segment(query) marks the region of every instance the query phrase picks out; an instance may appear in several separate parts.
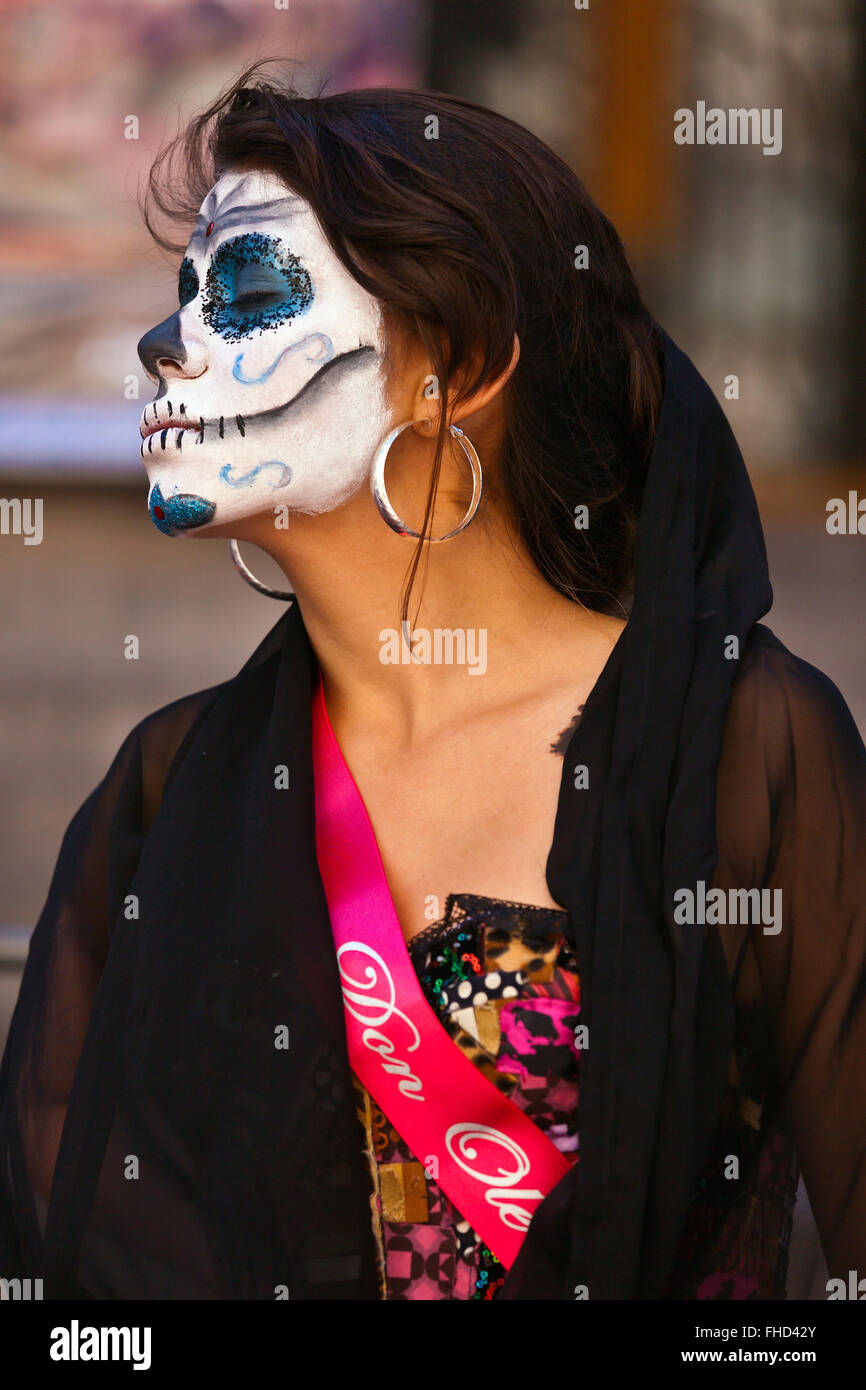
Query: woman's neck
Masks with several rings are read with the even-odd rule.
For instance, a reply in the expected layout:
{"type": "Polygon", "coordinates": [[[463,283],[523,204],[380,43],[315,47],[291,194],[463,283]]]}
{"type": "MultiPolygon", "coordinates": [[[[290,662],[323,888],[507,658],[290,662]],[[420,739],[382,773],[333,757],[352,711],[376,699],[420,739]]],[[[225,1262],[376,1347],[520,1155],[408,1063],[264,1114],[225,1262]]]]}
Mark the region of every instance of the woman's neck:
{"type": "MultiPolygon", "coordinates": [[[[541,577],[524,547],[494,507],[479,513],[467,529],[448,541],[426,547],[410,601],[408,626],[401,631],[400,596],[416,542],[393,533],[381,518],[367,489],[343,506],[320,516],[293,516],[286,531],[273,530],[269,518],[246,534],[279,562],[297,596],[304,623],[322,669],[330,710],[361,718],[367,726],[392,729],[396,742],[412,742],[443,728],[472,702],[473,713],[503,709],[560,679],[574,685],[583,665],[597,673],[623,625],[568,600],[541,577]]],[[[460,506],[446,501],[442,511],[457,518],[460,506]]],[[[437,514],[433,534],[448,528],[437,514]]]]}

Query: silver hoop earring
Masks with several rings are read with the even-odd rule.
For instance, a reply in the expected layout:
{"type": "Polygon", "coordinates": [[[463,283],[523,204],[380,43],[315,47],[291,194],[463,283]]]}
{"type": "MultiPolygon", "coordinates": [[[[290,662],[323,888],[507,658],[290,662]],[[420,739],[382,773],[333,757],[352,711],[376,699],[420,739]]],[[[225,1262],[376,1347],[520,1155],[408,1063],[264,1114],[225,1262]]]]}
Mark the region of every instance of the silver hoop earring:
{"type": "MultiPolygon", "coordinates": [[[[380,445],[371,467],[370,482],[373,497],[381,516],[388,526],[399,535],[420,539],[422,535],[405,524],[395,511],[388,497],[384,476],[387,457],[391,447],[398,436],[412,424],[411,420],[392,429],[380,445]]],[[[470,465],[473,485],[472,497],[466,513],[457,527],[440,536],[427,536],[423,538],[433,543],[438,543],[454,537],[467,527],[476,513],[482,496],[483,478],[479,457],[472,443],[458,427],[452,424],[449,428],[452,436],[460,445],[470,465]]]]}
{"type": "Polygon", "coordinates": [[[258,592],[264,595],[275,599],[289,601],[295,599],[294,591],[283,591],[269,587],[257,578],[247,566],[240,555],[238,544],[235,539],[231,539],[229,543],[230,553],[235,566],[245,581],[258,592]]]}

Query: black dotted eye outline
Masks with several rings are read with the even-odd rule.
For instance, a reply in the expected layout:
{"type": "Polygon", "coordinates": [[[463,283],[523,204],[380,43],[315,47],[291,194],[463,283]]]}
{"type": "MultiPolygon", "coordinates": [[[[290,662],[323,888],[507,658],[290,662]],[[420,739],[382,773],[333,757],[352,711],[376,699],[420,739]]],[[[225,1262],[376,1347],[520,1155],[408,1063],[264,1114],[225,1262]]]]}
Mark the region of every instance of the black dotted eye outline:
{"type": "Polygon", "coordinates": [[[259,329],[265,330],[280,327],[306,311],[313,299],[313,288],[309,273],[297,257],[280,246],[278,239],[259,233],[246,233],[221,243],[208,268],[202,305],[202,317],[208,326],[226,340],[237,342],[259,329]],[[239,315],[234,306],[229,282],[231,272],[244,264],[259,264],[278,269],[285,280],[285,293],[276,292],[263,302],[261,308],[239,315]]]}
{"type": "Polygon", "coordinates": [[[179,305],[182,309],[198,295],[200,287],[199,277],[190,258],[184,257],[179,270],[178,279],[178,295],[179,305]]]}

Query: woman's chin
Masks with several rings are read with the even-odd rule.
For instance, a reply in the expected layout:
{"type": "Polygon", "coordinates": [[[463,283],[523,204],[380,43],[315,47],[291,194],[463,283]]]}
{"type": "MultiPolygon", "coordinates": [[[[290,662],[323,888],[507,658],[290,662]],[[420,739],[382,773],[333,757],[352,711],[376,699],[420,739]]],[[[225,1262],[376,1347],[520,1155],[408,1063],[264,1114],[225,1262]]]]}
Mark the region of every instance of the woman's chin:
{"type": "Polygon", "coordinates": [[[253,537],[246,534],[245,522],[241,521],[233,522],[227,521],[220,524],[212,524],[205,527],[192,529],[184,534],[190,537],[205,539],[232,539],[253,541],[253,537]]]}

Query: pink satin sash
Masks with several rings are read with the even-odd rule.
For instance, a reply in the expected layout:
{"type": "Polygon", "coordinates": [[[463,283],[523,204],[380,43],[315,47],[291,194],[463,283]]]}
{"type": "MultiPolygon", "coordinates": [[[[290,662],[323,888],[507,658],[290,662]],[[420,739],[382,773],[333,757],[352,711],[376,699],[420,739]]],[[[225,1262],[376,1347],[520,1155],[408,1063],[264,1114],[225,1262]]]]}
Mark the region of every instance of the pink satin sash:
{"type": "Polygon", "coordinates": [[[391,897],[376,839],[362,797],[342,756],[329,721],[320,680],[313,702],[313,748],[317,858],[329,909],[344,999],[349,1059],[353,1071],[461,1214],[507,1269],[513,1263],[536,1207],[572,1166],[535,1124],[494,1086],[456,1046],[429,1005],[414,970],[391,897]]]}

